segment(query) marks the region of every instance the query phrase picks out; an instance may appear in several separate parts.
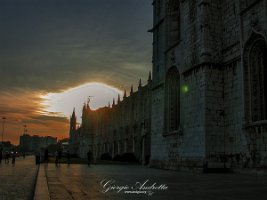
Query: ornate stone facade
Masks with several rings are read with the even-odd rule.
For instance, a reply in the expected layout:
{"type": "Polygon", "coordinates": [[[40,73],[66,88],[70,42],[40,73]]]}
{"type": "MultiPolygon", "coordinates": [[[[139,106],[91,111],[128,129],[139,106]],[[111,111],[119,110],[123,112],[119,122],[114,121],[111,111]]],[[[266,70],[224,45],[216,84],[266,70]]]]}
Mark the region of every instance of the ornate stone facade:
{"type": "Polygon", "coordinates": [[[82,123],[80,128],[76,129],[76,119],[75,112],[73,112],[70,122],[70,137],[72,152],[77,154],[81,157],[86,157],[86,153],[90,150],[93,154],[94,159],[100,159],[101,155],[108,153],[113,159],[116,155],[121,155],[125,153],[133,153],[138,160],[143,164],[147,164],[150,156],[150,131],[151,123],[150,119],[151,113],[151,83],[152,85],[151,74],[149,76],[147,85],[142,86],[140,79],[138,89],[135,93],[132,86],[129,97],[126,94],[126,90],[122,99],[122,101],[118,95],[117,104],[113,99],[113,104],[96,110],[94,111],[90,109],[89,102],[83,106],[82,123]]]}
{"type": "MultiPolygon", "coordinates": [[[[114,155],[121,152],[125,145],[124,152],[131,148],[141,160],[145,159],[141,152],[141,146],[146,146],[148,149],[144,155],[150,155],[150,166],[173,169],[188,167],[198,168],[215,166],[220,167],[230,166],[236,168],[247,166],[254,167],[267,166],[267,39],[267,1],[261,0],[226,0],[222,1],[204,0],[153,0],[154,17],[153,28],[149,31],[153,33],[153,81],[146,86],[112,107],[101,108],[97,112],[87,111],[94,114],[96,120],[92,137],[85,146],[94,149],[96,157],[106,151],[114,155]],[[150,138],[147,144],[141,145],[143,136],[150,138]],[[135,146],[135,138],[139,146],[135,146]],[[145,113],[144,108],[150,110],[145,113]]],[[[86,129],[85,121],[79,132],[89,132],[90,128],[86,129]]]]}

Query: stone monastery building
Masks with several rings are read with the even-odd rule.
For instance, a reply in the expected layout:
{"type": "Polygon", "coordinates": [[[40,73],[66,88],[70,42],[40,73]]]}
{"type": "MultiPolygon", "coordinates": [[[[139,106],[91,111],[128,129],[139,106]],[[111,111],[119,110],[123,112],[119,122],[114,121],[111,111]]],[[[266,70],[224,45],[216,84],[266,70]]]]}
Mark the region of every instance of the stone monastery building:
{"type": "Polygon", "coordinates": [[[148,84],[143,87],[140,82],[137,92],[131,91],[129,96],[124,95],[123,99],[118,98],[117,104],[91,111],[89,105],[84,106],[81,128],[76,129],[76,117],[74,112],[71,118],[70,138],[73,150],[84,156],[89,148],[93,153],[95,159],[105,152],[113,156],[127,152],[134,153],[141,163],[150,164],[148,166],[180,170],[185,167],[209,167],[222,165],[234,168],[247,167],[267,167],[267,1],[263,0],[153,0],[154,18],[153,27],[149,30],[153,35],[153,66],[152,73],[153,81],[149,75],[148,84]]]}

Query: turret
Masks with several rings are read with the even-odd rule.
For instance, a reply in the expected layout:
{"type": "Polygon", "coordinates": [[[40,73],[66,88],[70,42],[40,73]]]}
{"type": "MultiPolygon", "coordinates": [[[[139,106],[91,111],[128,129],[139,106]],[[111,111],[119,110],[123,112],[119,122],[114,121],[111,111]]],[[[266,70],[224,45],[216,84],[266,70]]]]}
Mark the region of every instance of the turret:
{"type": "Polygon", "coordinates": [[[74,107],[73,112],[70,118],[70,129],[71,131],[75,131],[76,130],[76,126],[77,120],[75,112],[75,108],[74,107]]]}
{"type": "Polygon", "coordinates": [[[152,80],[151,75],[151,71],[149,71],[148,83],[150,83],[152,80]]]}
{"type": "Polygon", "coordinates": [[[125,99],[127,95],[126,92],[126,90],[124,90],[124,94],[123,99],[125,99]]]}
{"type": "Polygon", "coordinates": [[[139,83],[138,90],[140,90],[142,86],[142,82],[140,77],[139,83]]]}
{"type": "Polygon", "coordinates": [[[86,109],[88,110],[92,110],[90,108],[89,100],[86,105],[86,109]]]}
{"type": "Polygon", "coordinates": [[[112,108],[114,105],[115,107],[115,99],[113,98],[112,108]]]}
{"type": "Polygon", "coordinates": [[[83,109],[83,113],[85,113],[86,109],[86,103],[84,101],[83,109]]]}
{"type": "Polygon", "coordinates": [[[130,95],[133,94],[133,85],[131,85],[130,95]]]}
{"type": "Polygon", "coordinates": [[[119,104],[120,100],[120,94],[118,94],[117,104],[119,104]]]}

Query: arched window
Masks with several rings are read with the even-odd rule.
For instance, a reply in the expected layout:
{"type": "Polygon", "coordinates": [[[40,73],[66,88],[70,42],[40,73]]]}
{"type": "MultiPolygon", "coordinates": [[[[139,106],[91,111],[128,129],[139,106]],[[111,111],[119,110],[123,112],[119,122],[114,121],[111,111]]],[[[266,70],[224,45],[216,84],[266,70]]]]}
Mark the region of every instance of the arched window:
{"type": "Polygon", "coordinates": [[[176,67],[172,67],[168,72],[166,77],[165,86],[165,125],[166,129],[165,134],[169,134],[176,133],[178,130],[180,123],[180,76],[178,71],[176,67]]]}
{"type": "Polygon", "coordinates": [[[167,49],[171,48],[177,44],[178,44],[180,37],[180,11],[179,0],[171,0],[168,2],[167,9],[167,17],[166,15],[167,21],[167,49]]]}
{"type": "Polygon", "coordinates": [[[263,120],[267,120],[267,47],[265,42],[263,38],[259,38],[255,40],[251,46],[249,53],[248,59],[249,69],[249,80],[250,106],[251,118],[252,122],[263,120]]]}

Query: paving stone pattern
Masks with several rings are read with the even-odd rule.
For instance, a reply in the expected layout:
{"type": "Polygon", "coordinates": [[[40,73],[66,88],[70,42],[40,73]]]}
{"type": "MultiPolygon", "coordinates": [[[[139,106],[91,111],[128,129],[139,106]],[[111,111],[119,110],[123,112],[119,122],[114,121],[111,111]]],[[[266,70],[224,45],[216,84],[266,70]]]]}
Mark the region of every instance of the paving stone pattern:
{"type": "Polygon", "coordinates": [[[21,158],[17,158],[16,161],[15,165],[12,165],[10,161],[9,164],[4,164],[6,163],[2,161],[0,165],[0,200],[29,200],[33,198],[34,187],[35,185],[35,181],[38,169],[38,166],[35,165],[35,162],[34,157],[26,157],[25,159],[21,158]]]}
{"type": "Polygon", "coordinates": [[[51,200],[58,199],[97,200],[134,200],[138,199],[143,200],[191,200],[202,199],[209,200],[250,200],[265,199],[267,195],[267,175],[223,174],[201,174],[180,172],[167,170],[153,169],[135,165],[93,165],[89,167],[85,165],[61,165],[60,167],[50,164],[45,168],[47,177],[49,191],[51,200]],[[153,185],[154,181],[157,185],[164,184],[169,187],[167,190],[154,190],[152,195],[144,194],[126,194],[122,191],[118,193],[114,191],[102,192],[103,188],[99,183],[103,180],[109,180],[111,179],[116,180],[113,185],[122,186],[126,185],[131,186],[138,182],[144,182],[149,179],[147,186],[153,185]]]}

